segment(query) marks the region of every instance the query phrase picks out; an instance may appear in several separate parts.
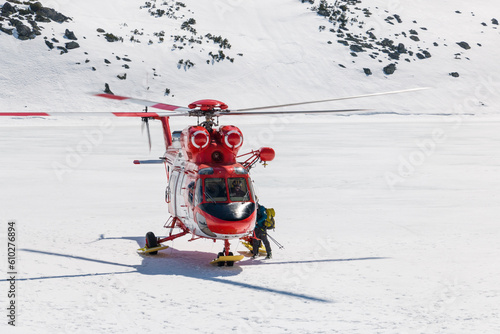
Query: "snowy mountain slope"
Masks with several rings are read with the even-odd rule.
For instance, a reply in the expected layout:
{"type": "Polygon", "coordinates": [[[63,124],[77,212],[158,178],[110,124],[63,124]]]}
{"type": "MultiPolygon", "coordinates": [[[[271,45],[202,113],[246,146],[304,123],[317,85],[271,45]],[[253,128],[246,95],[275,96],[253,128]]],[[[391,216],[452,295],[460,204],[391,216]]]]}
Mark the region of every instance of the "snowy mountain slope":
{"type": "MultiPolygon", "coordinates": [[[[463,96],[472,96],[474,110],[480,99],[486,106],[477,110],[487,110],[497,102],[491,92],[498,91],[497,41],[499,32],[491,21],[494,17],[496,4],[484,3],[471,9],[450,0],[432,5],[432,15],[428,14],[430,6],[425,0],[409,4],[393,3],[384,6],[362,5],[378,15],[357,18],[366,22],[362,29],[373,28],[374,34],[403,42],[414,50],[429,49],[431,58],[409,63],[400,58],[394,75],[384,75],[381,68],[390,62],[385,59],[372,60],[365,51],[354,58],[329,30],[328,20],[308,9],[313,5],[287,0],[268,2],[259,1],[244,5],[233,1],[210,3],[189,1],[178,11],[179,19],[151,16],[142,0],[120,3],[92,1],[58,1],[53,7],[73,19],[68,24],[47,23],[40,37],[22,43],[2,33],[2,76],[12,88],[2,93],[7,101],[2,105],[4,109],[66,110],[71,103],[76,110],[91,110],[111,106],[106,102],[90,100],[84,93],[103,90],[106,81],[114,92],[184,105],[200,97],[220,98],[234,107],[289,102],[291,96],[298,101],[420,86],[435,88],[422,99],[416,99],[408,106],[407,97],[390,97],[391,103],[384,107],[393,111],[412,110],[435,112],[449,111],[463,96]],[[218,46],[204,37],[203,44],[189,43],[181,50],[172,46],[182,44],[170,36],[191,36],[180,25],[194,17],[198,38],[208,34],[229,39],[231,50],[222,49],[236,60],[206,64],[209,51],[217,53],[218,46]],[[74,31],[81,47],[61,56],[57,50],[49,51],[41,37],[63,39],[65,28],[74,31]],[[422,42],[417,43],[401,36],[401,32],[417,29],[422,42]],[[396,11],[402,17],[402,24],[391,25],[383,20],[396,11]],[[123,38],[123,42],[108,43],[99,29],[123,38]],[[188,69],[177,65],[180,59],[192,61],[196,65],[188,69]],[[32,94],[11,100],[13,93],[24,90],[32,94]],[[471,50],[464,50],[455,43],[465,41],[472,45],[471,50]],[[161,44],[154,33],[165,31],[165,40],[161,44]],[[373,69],[373,75],[365,78],[364,67],[373,69]],[[449,76],[450,72],[461,73],[460,79],[449,76]],[[128,78],[122,81],[116,77],[126,73],[128,78]],[[172,91],[169,97],[163,96],[167,88],[172,91]],[[460,59],[454,59],[455,53],[461,53],[460,59]],[[131,59],[130,64],[117,57],[131,59]],[[328,27],[320,33],[318,26],[328,27]],[[136,29],[144,35],[133,34],[136,29]],[[111,64],[105,64],[104,59],[110,60],[111,64]],[[140,43],[130,41],[131,36],[140,43]],[[131,69],[122,68],[128,64],[131,69]]],[[[371,107],[368,100],[362,105],[371,107]]]]}
{"type": "MultiPolygon", "coordinates": [[[[433,57],[408,63],[401,59],[394,75],[383,75],[382,64],[363,53],[353,58],[348,47],[334,41],[330,32],[318,30],[326,21],[308,8],[312,5],[298,1],[249,2],[233,1],[204,2],[186,1],[182,19],[152,18],[144,1],[89,1],[44,2],[71,18],[72,22],[44,24],[43,35],[24,42],[0,32],[0,110],[92,111],[97,110],[139,110],[136,106],[92,99],[85,93],[101,91],[107,82],[115,93],[183,105],[200,98],[218,98],[236,108],[423,86],[435,87],[425,92],[333,104],[333,107],[367,107],[375,109],[365,115],[227,118],[220,121],[238,125],[245,135],[244,152],[263,145],[275,147],[277,158],[267,167],[251,171],[262,202],[277,209],[278,228],[272,235],[286,247],[283,251],[274,247],[273,261],[245,260],[231,269],[207,265],[222,244],[179,239],[157,257],[141,257],[135,253],[148,230],[163,234],[163,223],[168,217],[164,200],[165,178],[162,166],[132,166],[132,159],[162,155],[160,125],[152,124],[153,150],[150,155],[136,120],[14,118],[0,120],[0,220],[16,219],[18,230],[18,332],[127,333],[139,330],[191,333],[235,332],[240,333],[496,333],[500,329],[498,275],[498,176],[500,161],[498,153],[498,32],[490,20],[499,16],[497,3],[454,1],[377,4],[362,1],[360,8],[370,7],[377,36],[389,36],[418,27],[423,49],[428,47],[433,57]],[[198,33],[227,37],[232,47],[226,53],[235,60],[205,64],[209,52],[220,48],[211,42],[172,52],[173,40],[147,45],[159,30],[171,31],[166,35],[188,34],[179,26],[192,16],[198,33]],[[46,47],[43,36],[64,41],[64,29],[74,30],[81,48],[62,54],[46,47]],[[97,28],[124,38],[124,42],[108,43],[97,28]],[[400,25],[386,23],[385,17],[397,13],[404,20],[400,25]],[[179,59],[190,59],[196,66],[185,69],[177,66],[179,59]],[[466,40],[472,48],[465,51],[455,43],[466,40]],[[370,66],[374,75],[366,76],[361,69],[370,66]],[[454,70],[460,73],[459,79],[447,75],[454,70]],[[144,35],[133,34],[134,29],[144,29],[144,35]],[[127,72],[126,81],[115,77],[127,72]],[[134,35],[141,43],[128,40],[134,35]]],[[[0,287],[3,295],[8,289],[4,259],[0,287]]],[[[193,120],[174,119],[171,128],[181,129],[193,120]]],[[[0,231],[1,248],[6,249],[6,227],[0,231]]],[[[15,331],[2,321],[2,333],[15,331]]],[[[233,250],[245,250],[233,241],[233,250]]]]}

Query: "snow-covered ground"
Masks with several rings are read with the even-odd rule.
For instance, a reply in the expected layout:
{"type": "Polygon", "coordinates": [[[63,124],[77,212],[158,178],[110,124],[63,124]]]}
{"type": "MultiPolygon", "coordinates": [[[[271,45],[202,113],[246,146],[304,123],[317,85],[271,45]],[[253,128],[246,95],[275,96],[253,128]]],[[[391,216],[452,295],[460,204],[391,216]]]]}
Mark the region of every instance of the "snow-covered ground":
{"type": "MultiPolygon", "coordinates": [[[[244,260],[233,268],[217,268],[208,264],[223,244],[179,239],[157,257],[141,257],[135,253],[146,231],[161,233],[167,210],[162,200],[165,182],[162,166],[135,166],[130,161],[144,155],[145,145],[135,124],[117,123],[80,163],[63,175],[52,165],[72,159],[72,151],[87,141],[86,134],[101,128],[86,124],[63,127],[40,120],[27,121],[20,126],[2,126],[1,202],[3,219],[17,220],[19,253],[18,325],[25,329],[65,332],[128,332],[130,328],[194,332],[369,332],[446,333],[495,332],[499,329],[498,245],[498,173],[500,168],[498,119],[466,119],[459,125],[448,122],[448,117],[373,117],[312,117],[296,120],[277,131],[271,141],[279,157],[265,169],[260,167],[253,172],[262,202],[277,209],[278,227],[272,235],[286,247],[283,251],[274,247],[273,261],[244,260]]],[[[261,124],[242,125],[245,133],[261,133],[261,124]]],[[[244,247],[233,242],[233,250],[244,251],[244,247]]]]}
{"type": "MultiPolygon", "coordinates": [[[[2,332],[73,333],[193,332],[278,333],[496,333],[500,331],[500,250],[498,225],[500,154],[498,34],[490,19],[500,17],[500,7],[496,2],[440,1],[391,2],[386,9],[403,17],[404,30],[413,28],[413,20],[429,29],[420,34],[425,45],[438,41],[441,47],[431,48],[432,58],[407,64],[400,60],[396,73],[386,77],[369,57],[352,58],[342,45],[325,43],[333,37],[317,30],[325,21],[299,1],[286,0],[245,2],[236,0],[212,2],[184,1],[194,13],[198,30],[228,37],[234,62],[203,64],[207,53],[165,49],[159,44],[108,43],[95,32],[98,27],[123,36],[134,28],[157,31],[157,24],[176,24],[151,19],[146,11],[136,11],[143,1],[89,1],[44,2],[74,19],[65,25],[46,24],[44,33],[53,32],[60,39],[66,28],[76,32],[81,48],[63,55],[47,50],[42,38],[22,42],[0,32],[0,111],[52,111],[139,110],[136,106],[98,100],[85,94],[102,90],[107,81],[115,93],[183,105],[201,98],[217,98],[237,108],[425,86],[433,89],[414,93],[321,105],[317,108],[364,107],[373,111],[354,115],[236,118],[228,117],[220,121],[240,126],[246,138],[242,152],[265,145],[276,149],[276,159],[266,168],[260,166],[251,171],[261,202],[277,211],[277,229],[272,235],[286,247],[281,251],[274,245],[272,261],[245,259],[231,268],[208,265],[223,244],[202,240],[177,239],[156,257],[136,254],[147,230],[161,235],[168,213],[163,199],[166,182],[163,166],[134,166],[132,159],[162,156],[160,125],[152,123],[153,148],[150,154],[138,120],[62,118],[0,118],[0,248],[0,292],[5,316],[0,326],[2,332]],[[17,331],[7,324],[7,221],[16,220],[18,254],[17,331]],[[115,78],[123,70],[115,56],[132,58],[126,81],[115,78]],[[188,70],[176,66],[178,59],[191,59],[196,65],[188,70]],[[466,51],[454,43],[465,40],[473,47],[466,51]],[[371,65],[374,74],[366,78],[361,69],[371,65]],[[459,79],[447,75],[455,70],[460,73],[459,79]],[[162,96],[168,86],[174,96],[162,96]],[[114,61],[106,67],[103,58],[114,61]],[[459,51],[462,59],[453,59],[459,51]]],[[[172,119],[172,129],[182,129],[193,120],[172,119]]],[[[402,29],[377,23],[378,30],[402,29]]],[[[244,247],[232,242],[233,251],[245,251],[244,247]]]]}

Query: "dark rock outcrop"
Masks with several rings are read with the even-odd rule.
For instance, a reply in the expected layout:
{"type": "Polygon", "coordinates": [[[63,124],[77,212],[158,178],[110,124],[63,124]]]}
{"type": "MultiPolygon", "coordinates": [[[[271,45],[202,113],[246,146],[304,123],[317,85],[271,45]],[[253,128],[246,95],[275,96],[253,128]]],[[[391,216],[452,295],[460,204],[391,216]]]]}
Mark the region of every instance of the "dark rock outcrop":
{"type": "Polygon", "coordinates": [[[43,7],[40,2],[16,1],[11,1],[13,2],[29,6],[18,7],[8,2],[5,2],[0,10],[0,21],[8,21],[13,28],[4,28],[3,30],[0,24],[0,30],[21,40],[32,39],[42,34],[41,31],[44,28],[38,26],[38,22],[49,22],[53,21],[62,23],[71,19],[51,8],[43,7]]]}
{"type": "Polygon", "coordinates": [[[41,35],[41,30],[37,23],[33,20],[28,20],[28,23],[31,25],[33,33],[38,36],[41,35]]]}
{"type": "Polygon", "coordinates": [[[105,88],[104,92],[107,94],[109,94],[113,95],[115,94],[111,91],[108,83],[105,83],[105,88]]]}
{"type": "Polygon", "coordinates": [[[458,45],[464,49],[467,50],[471,49],[470,45],[466,42],[462,41],[463,42],[457,42],[458,45]]]}
{"type": "Polygon", "coordinates": [[[354,52],[362,52],[364,51],[362,47],[360,45],[352,44],[354,45],[350,45],[350,50],[354,52]]]}
{"type": "Polygon", "coordinates": [[[11,22],[11,24],[15,25],[16,31],[17,29],[18,38],[21,40],[27,40],[31,38],[32,38],[32,32],[30,28],[19,21],[15,21],[17,22],[11,22]]]}
{"type": "Polygon", "coordinates": [[[50,48],[48,49],[52,49],[50,50],[54,49],[54,44],[47,40],[45,40],[45,44],[50,48]]]}
{"type": "Polygon", "coordinates": [[[403,43],[399,43],[397,48],[397,52],[401,54],[406,53],[407,53],[407,51],[404,44],[403,43]]]}
{"type": "Polygon", "coordinates": [[[67,50],[70,50],[75,49],[80,47],[80,45],[76,42],[73,41],[65,44],[67,50]]]}
{"type": "Polygon", "coordinates": [[[9,35],[13,35],[13,30],[15,29],[4,28],[3,29],[2,24],[0,24],[0,31],[1,31],[9,35]]]}
{"type": "Polygon", "coordinates": [[[5,3],[2,8],[1,13],[1,15],[5,16],[9,16],[14,13],[16,12],[16,10],[14,6],[12,6],[9,2],[5,2],[5,3]]]}
{"type": "Polygon", "coordinates": [[[73,31],[69,31],[67,28],[65,31],[65,35],[64,35],[67,39],[72,40],[78,40],[78,39],[75,35],[73,31]]]}
{"type": "Polygon", "coordinates": [[[383,70],[384,74],[388,75],[392,75],[396,70],[396,65],[394,64],[390,64],[383,68],[383,70]]]}
{"type": "Polygon", "coordinates": [[[388,54],[390,59],[399,60],[400,58],[400,54],[396,52],[389,52],[388,54]]]}
{"type": "Polygon", "coordinates": [[[62,14],[51,8],[43,7],[36,11],[37,17],[36,19],[38,22],[41,18],[42,22],[46,22],[47,19],[60,23],[66,22],[66,21],[70,20],[70,18],[62,14]]]}
{"type": "Polygon", "coordinates": [[[35,2],[37,3],[31,3],[30,6],[31,11],[35,12],[35,13],[44,7],[43,6],[40,2],[39,2],[35,2]]]}
{"type": "Polygon", "coordinates": [[[104,35],[106,40],[109,42],[116,42],[120,40],[120,38],[116,36],[115,35],[110,33],[107,33],[104,35]]]}

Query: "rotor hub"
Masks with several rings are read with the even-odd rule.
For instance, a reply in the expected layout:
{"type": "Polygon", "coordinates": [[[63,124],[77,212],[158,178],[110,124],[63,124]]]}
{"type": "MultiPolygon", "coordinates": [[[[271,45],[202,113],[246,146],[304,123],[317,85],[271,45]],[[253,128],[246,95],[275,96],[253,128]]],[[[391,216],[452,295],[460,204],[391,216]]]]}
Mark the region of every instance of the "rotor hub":
{"type": "Polygon", "coordinates": [[[224,103],[220,101],[216,100],[208,99],[196,101],[188,105],[189,109],[194,109],[199,108],[199,110],[203,111],[207,111],[224,110],[228,108],[228,106],[224,103]]]}

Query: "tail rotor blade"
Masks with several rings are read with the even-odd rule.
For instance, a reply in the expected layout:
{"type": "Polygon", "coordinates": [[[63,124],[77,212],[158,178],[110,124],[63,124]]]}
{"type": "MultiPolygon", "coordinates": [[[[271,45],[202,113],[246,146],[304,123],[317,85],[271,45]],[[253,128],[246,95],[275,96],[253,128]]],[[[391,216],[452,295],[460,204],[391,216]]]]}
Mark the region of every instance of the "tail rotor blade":
{"type": "Polygon", "coordinates": [[[148,120],[146,120],[146,125],[148,140],[149,151],[151,152],[152,144],[150,129],[148,120]]]}
{"type": "Polygon", "coordinates": [[[150,129],[149,124],[149,120],[147,117],[143,117],[145,118],[142,118],[141,131],[142,134],[144,131],[144,127],[146,127],[147,134],[148,138],[148,142],[149,150],[151,153],[152,143],[150,129]]]}

